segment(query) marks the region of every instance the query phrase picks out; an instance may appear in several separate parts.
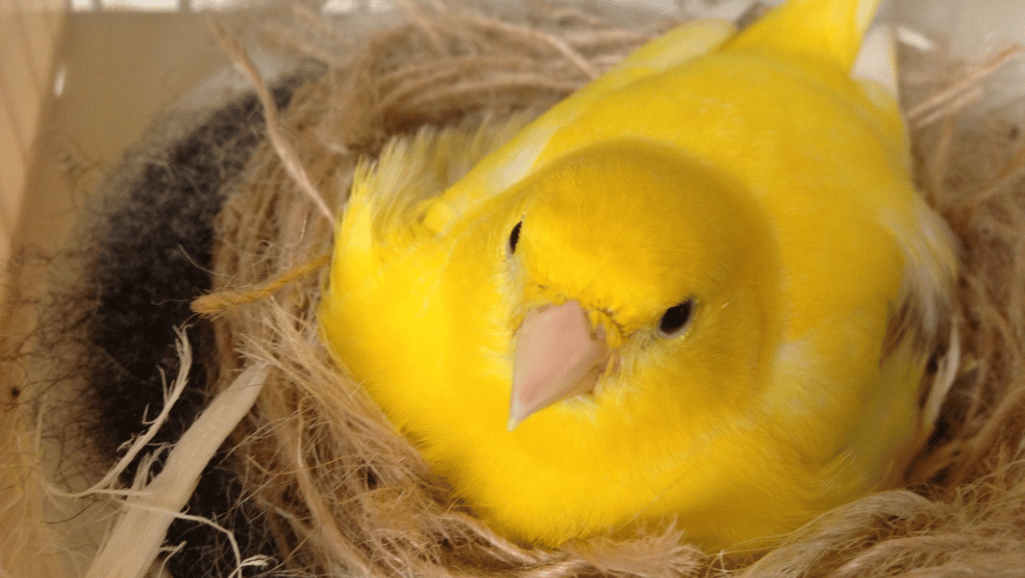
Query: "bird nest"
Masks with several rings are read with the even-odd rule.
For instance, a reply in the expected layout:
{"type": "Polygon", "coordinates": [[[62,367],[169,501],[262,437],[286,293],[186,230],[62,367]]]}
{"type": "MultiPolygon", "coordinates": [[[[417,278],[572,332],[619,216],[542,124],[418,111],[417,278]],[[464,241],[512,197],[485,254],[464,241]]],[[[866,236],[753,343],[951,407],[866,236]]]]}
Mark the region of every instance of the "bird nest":
{"type": "MultiPolygon", "coordinates": [[[[288,99],[266,88],[226,28],[214,27],[237,63],[256,83],[267,121],[255,106],[231,122],[252,124],[253,152],[226,180],[217,170],[211,177],[224,203],[214,221],[208,295],[191,304],[200,315],[167,321],[188,326],[177,364],[158,359],[181,377],[153,407],[195,404],[166,448],[155,450],[153,433],[165,426],[166,411],[120,457],[114,476],[89,480],[86,491],[62,494],[50,484],[39,500],[7,500],[7,515],[40,516],[43,501],[86,498],[105,503],[113,516],[97,541],[100,552],[130,550],[140,535],[117,531],[132,512],[163,513],[170,523],[206,529],[180,530],[181,551],[166,556],[173,575],[271,574],[292,576],[497,575],[508,576],[821,576],[1016,575],[1025,559],[1025,382],[1025,145],[1016,119],[986,96],[1017,49],[996,50],[990,58],[968,63],[922,47],[903,46],[901,82],[919,188],[960,239],[961,272],[951,325],[952,386],[938,412],[936,432],[905,473],[903,488],[874,494],[824,514],[768,550],[705,552],[687,543],[685,530],[669,524],[662,532],[575,541],[552,551],[509,542],[486,527],[428,467],[411,443],[397,434],[359,386],[340,372],[319,338],[315,316],[333,236],[332,216],[343,204],[358,161],[379,154],[389,140],[428,127],[475,126],[518,115],[535,116],[674,23],[665,16],[545,4],[497,15],[463,6],[409,4],[355,41],[341,32],[354,23],[332,22],[301,8],[275,18],[264,39],[306,59],[287,85],[288,99]],[[201,408],[258,385],[252,408],[225,426],[226,444],[197,465],[206,469],[195,495],[230,494],[230,510],[208,512],[193,498],[186,516],[140,501],[179,466],[174,455],[184,444],[201,408]],[[210,492],[210,479],[224,482],[210,492]]],[[[72,350],[63,372],[94,381],[105,351],[73,321],[95,314],[96,298],[66,288],[72,295],[46,333],[45,352],[72,350]]],[[[29,458],[9,459],[24,438],[7,433],[6,467],[32,470],[29,458]]],[[[23,550],[49,529],[5,539],[23,550]]],[[[452,181],[469,167],[449,165],[438,177],[452,181]]],[[[101,420],[78,418],[87,434],[103,428],[101,420]]],[[[88,251],[78,259],[89,270],[99,266],[88,251]]],[[[236,144],[217,141],[214,157],[236,144]]],[[[191,481],[176,490],[191,499],[191,481]]],[[[110,209],[100,226],[111,227],[110,209]]]]}

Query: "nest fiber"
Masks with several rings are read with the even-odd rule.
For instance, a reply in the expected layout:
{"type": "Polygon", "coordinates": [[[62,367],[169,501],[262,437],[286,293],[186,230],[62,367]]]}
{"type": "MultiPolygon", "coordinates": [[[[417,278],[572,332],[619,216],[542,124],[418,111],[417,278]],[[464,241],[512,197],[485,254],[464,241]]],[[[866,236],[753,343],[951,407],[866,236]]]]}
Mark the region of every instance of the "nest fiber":
{"type": "MultiPolygon", "coordinates": [[[[904,489],[871,495],[821,516],[769,551],[701,552],[677,527],[620,540],[603,538],[575,541],[556,551],[530,548],[504,540],[477,520],[363,393],[333,362],[318,335],[315,312],[332,244],[332,214],[343,205],[357,162],[378,155],[390,140],[428,129],[488,125],[515,114],[525,119],[538,114],[676,22],[661,16],[572,5],[537,5],[496,15],[486,7],[412,4],[379,19],[358,43],[341,31],[357,29],[361,21],[329,21],[300,7],[263,28],[266,43],[305,58],[304,72],[275,93],[257,91],[267,115],[254,114],[254,96],[227,106],[245,113],[233,125],[244,145],[234,149],[208,132],[192,134],[215,150],[245,151],[210,191],[197,193],[206,212],[189,217],[211,233],[180,267],[202,278],[150,302],[192,304],[201,316],[178,310],[151,319],[163,339],[159,352],[139,353],[138,366],[113,368],[130,374],[147,396],[128,426],[104,429],[96,419],[86,429],[107,466],[124,453],[114,432],[144,432],[143,407],[153,416],[165,399],[159,369],[172,376],[181,369],[173,345],[174,328],[187,323],[194,357],[179,416],[162,427],[159,440],[173,445],[208,400],[231,387],[242,369],[260,367],[265,373],[259,398],[200,477],[185,518],[171,523],[168,544],[179,551],[162,555],[171,575],[382,576],[829,576],[1019,576],[1025,567],[1025,259],[1025,144],[1010,100],[995,105],[985,97],[994,81],[1022,82],[1004,65],[1016,58],[1017,49],[995,50],[989,60],[962,63],[937,50],[903,48],[901,81],[920,191],[952,227],[960,242],[962,266],[947,348],[955,357],[952,386],[938,412],[937,430],[905,474],[904,489]]],[[[92,384],[99,353],[129,346],[97,342],[94,334],[63,326],[49,332],[48,346],[83,352],[62,370],[92,384]],[[59,338],[74,333],[78,340],[70,346],[59,338]]],[[[173,464],[175,458],[123,468],[122,485],[141,485],[173,464]]],[[[96,303],[78,294],[70,320],[97,315],[96,303]]],[[[470,168],[462,157],[440,171],[439,182],[450,182],[470,168]]],[[[114,210],[108,228],[134,215],[114,210]]],[[[140,228],[168,220],[159,215],[134,224],[140,228]]],[[[123,497],[105,498],[117,516],[123,497]]],[[[94,272],[103,263],[82,257],[94,272]]],[[[105,278],[91,288],[120,281],[105,278]]]]}

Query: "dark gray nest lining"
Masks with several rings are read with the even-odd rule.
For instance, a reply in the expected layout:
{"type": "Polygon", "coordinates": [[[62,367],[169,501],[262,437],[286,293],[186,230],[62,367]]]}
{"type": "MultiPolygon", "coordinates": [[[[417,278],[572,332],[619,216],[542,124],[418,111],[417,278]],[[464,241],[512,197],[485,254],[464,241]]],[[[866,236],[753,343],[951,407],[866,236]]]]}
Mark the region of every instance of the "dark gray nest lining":
{"type": "MultiPolygon", "coordinates": [[[[165,382],[180,371],[175,345],[176,328],[185,326],[196,359],[188,369],[189,385],[150,445],[151,449],[176,442],[211,398],[207,386],[213,382],[213,330],[211,322],[192,313],[189,302],[211,289],[211,265],[215,221],[231,185],[265,136],[264,114],[256,96],[249,92],[210,112],[193,130],[160,153],[147,152],[145,160],[127,159],[111,180],[113,184],[95,214],[88,214],[83,236],[74,240],[74,254],[80,256],[82,274],[54,290],[53,306],[42,329],[43,350],[74,352],[68,373],[83,383],[78,418],[86,439],[80,442],[85,461],[103,471],[116,461],[124,443],[147,429],[140,416],[155,416],[164,405],[165,382]]],[[[233,531],[245,558],[259,553],[280,559],[258,511],[242,495],[230,447],[224,447],[208,465],[186,511],[211,520],[233,531]]],[[[229,576],[236,563],[223,557],[227,544],[224,534],[205,524],[179,519],[172,524],[166,539],[169,545],[185,545],[166,561],[173,576],[229,576]]],[[[302,79],[298,77],[282,82],[273,92],[277,105],[285,108],[302,79]]],[[[134,464],[124,472],[123,482],[129,486],[139,464],[134,464]]]]}

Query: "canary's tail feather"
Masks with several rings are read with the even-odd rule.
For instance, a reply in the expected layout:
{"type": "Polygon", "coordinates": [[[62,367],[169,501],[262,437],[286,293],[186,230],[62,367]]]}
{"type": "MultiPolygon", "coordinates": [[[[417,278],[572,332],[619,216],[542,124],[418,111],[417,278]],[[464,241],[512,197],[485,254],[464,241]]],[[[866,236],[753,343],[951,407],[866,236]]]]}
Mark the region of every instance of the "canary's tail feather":
{"type": "Polygon", "coordinates": [[[863,85],[869,84],[883,90],[890,98],[896,100],[899,96],[897,76],[896,49],[893,27],[880,25],[873,28],[866,37],[858,54],[852,69],[851,76],[857,80],[861,81],[863,85]]]}
{"type": "Polygon", "coordinates": [[[877,108],[885,112],[889,119],[892,143],[899,143],[898,151],[906,168],[910,168],[911,162],[909,137],[902,113],[899,106],[899,90],[897,70],[895,29],[888,25],[877,25],[867,34],[851,71],[851,77],[859,83],[865,93],[877,108]]]}
{"type": "Polygon", "coordinates": [[[756,48],[788,53],[800,53],[824,56],[834,60],[846,70],[850,70],[854,64],[862,43],[862,38],[873,19],[881,0],[790,0],[768,14],[737,37],[729,44],[729,48],[756,48]]]}

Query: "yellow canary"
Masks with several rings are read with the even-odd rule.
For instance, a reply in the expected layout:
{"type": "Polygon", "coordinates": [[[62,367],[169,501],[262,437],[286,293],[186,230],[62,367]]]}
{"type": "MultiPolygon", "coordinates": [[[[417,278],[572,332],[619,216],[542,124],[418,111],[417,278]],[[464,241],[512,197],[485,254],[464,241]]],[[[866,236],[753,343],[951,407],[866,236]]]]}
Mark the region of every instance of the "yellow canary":
{"type": "Polygon", "coordinates": [[[475,134],[431,131],[392,144],[376,163],[362,166],[338,224],[330,276],[319,312],[320,327],[333,354],[478,515],[504,534],[520,541],[551,547],[573,538],[623,533],[674,521],[692,541],[713,549],[785,534],[822,512],[882,487],[924,426],[919,417],[919,385],[956,268],[950,233],[912,187],[906,130],[898,110],[892,41],[883,29],[864,36],[879,0],[791,0],[740,33],[727,21],[696,21],[674,29],[526,126],[491,127],[475,134]],[[480,160],[454,184],[446,181],[452,165],[480,160]]]}

